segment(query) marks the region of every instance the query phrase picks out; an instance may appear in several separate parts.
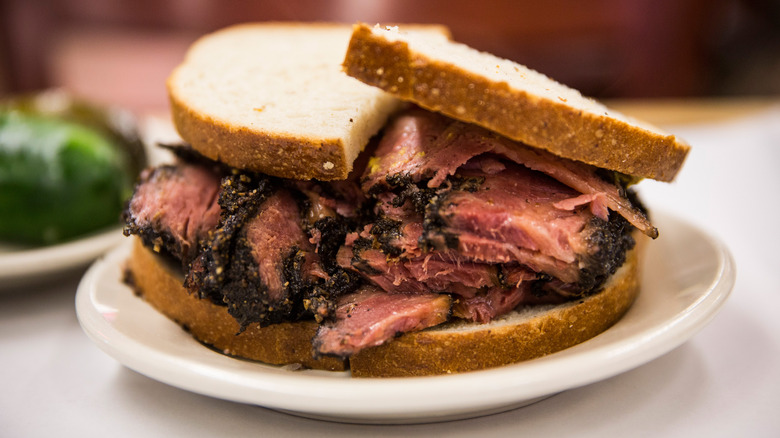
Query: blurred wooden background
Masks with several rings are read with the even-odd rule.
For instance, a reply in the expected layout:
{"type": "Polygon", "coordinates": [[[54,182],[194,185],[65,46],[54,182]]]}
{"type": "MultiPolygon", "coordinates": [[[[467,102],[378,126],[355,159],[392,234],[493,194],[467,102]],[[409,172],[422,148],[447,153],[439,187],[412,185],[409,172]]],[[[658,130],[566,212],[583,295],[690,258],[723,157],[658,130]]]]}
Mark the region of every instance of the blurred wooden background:
{"type": "Polygon", "coordinates": [[[760,95],[780,93],[780,0],[767,0],[308,0],[0,0],[0,95],[61,85],[95,100],[125,106],[138,111],[158,111],[167,106],[163,80],[181,59],[188,45],[201,34],[238,22],[270,20],[397,22],[434,22],[449,25],[456,40],[522,63],[597,98],[713,96],[731,94],[760,95]]]}

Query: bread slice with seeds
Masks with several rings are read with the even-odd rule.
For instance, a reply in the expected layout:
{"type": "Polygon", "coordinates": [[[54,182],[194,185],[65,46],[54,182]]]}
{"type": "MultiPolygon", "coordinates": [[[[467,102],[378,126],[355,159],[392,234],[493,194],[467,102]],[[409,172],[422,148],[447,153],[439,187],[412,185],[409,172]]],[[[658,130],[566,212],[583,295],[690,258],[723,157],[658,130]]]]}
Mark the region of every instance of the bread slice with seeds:
{"type": "Polygon", "coordinates": [[[680,169],[689,150],[685,142],[653,126],[630,118],[582,95],[578,92],[522,65],[471,48],[453,41],[445,35],[425,34],[396,27],[385,27],[356,24],[343,65],[347,74],[389,92],[398,97],[465,122],[477,124],[514,140],[552,152],[556,155],[637,177],[671,181],[680,169]]]}

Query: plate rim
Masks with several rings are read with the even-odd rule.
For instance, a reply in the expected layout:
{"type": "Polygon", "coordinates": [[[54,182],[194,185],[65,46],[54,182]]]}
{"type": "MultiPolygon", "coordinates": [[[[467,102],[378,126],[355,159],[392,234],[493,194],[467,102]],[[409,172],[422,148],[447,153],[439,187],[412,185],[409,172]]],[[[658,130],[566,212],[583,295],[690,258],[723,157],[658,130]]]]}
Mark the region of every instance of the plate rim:
{"type": "MultiPolygon", "coordinates": [[[[355,379],[317,371],[292,372],[282,371],[277,367],[238,360],[226,368],[222,365],[235,359],[212,352],[187,335],[198,347],[214,355],[205,363],[159,351],[118,331],[94,307],[96,281],[103,269],[111,269],[129,246],[124,244],[96,262],[88,270],[78,287],[76,299],[77,316],[85,332],[100,348],[126,366],[151,378],[186,390],[221,399],[260,405],[299,414],[352,422],[411,422],[421,418],[432,419],[499,408],[597,382],[637,367],[674,349],[689,339],[711,320],[726,301],[735,283],[736,269],[731,253],[721,241],[700,228],[672,215],[655,213],[656,222],[673,222],[696,231],[700,237],[713,247],[717,268],[711,281],[699,294],[698,299],[673,318],[664,322],[664,333],[646,329],[641,343],[636,341],[637,335],[583,351],[582,344],[542,358],[491,369],[453,375],[382,379],[355,379]],[[543,374],[561,376],[574,358],[591,372],[576,374],[567,379],[555,381],[539,379],[543,374]],[[408,392],[421,386],[440,397],[435,407],[425,398],[409,397],[408,392]],[[483,387],[485,381],[502,381],[502,391],[488,394],[483,387]],[[367,392],[384,400],[380,407],[365,401],[367,392]],[[252,365],[257,373],[232,370],[239,363],[252,365]],[[145,355],[129,354],[130,347],[144,351],[145,355]],[[309,385],[316,385],[321,395],[312,395],[309,385]],[[468,392],[468,403],[464,403],[463,392],[468,392]]],[[[160,317],[165,318],[148,305],[138,300],[160,317]]],[[[181,330],[174,322],[169,323],[177,330],[181,330]]]]}
{"type": "Polygon", "coordinates": [[[123,236],[121,224],[102,229],[76,239],[53,245],[14,249],[0,251],[0,280],[15,280],[68,270],[87,265],[101,255],[122,243],[123,236]]]}

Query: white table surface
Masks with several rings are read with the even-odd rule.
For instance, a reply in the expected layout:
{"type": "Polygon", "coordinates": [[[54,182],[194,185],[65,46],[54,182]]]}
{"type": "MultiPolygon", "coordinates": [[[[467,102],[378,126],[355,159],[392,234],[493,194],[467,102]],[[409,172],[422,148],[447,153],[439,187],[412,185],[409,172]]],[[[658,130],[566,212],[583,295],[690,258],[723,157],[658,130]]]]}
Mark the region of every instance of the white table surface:
{"type": "Polygon", "coordinates": [[[300,418],[258,407],[209,398],[162,384],[127,369],[93,345],[80,328],[73,306],[80,271],[49,284],[0,291],[0,437],[84,437],[101,436],[122,437],[313,436],[575,436],[603,438],[623,436],[704,437],[780,437],[780,232],[780,105],[750,116],[713,123],[666,127],[692,144],[693,150],[679,179],[671,185],[645,181],[639,186],[643,201],[653,209],[664,210],[692,222],[724,241],[732,252],[737,266],[737,282],[730,299],[713,321],[689,342],[648,364],[599,383],[561,393],[531,406],[480,418],[425,425],[379,426],[340,424],[300,418]]]}

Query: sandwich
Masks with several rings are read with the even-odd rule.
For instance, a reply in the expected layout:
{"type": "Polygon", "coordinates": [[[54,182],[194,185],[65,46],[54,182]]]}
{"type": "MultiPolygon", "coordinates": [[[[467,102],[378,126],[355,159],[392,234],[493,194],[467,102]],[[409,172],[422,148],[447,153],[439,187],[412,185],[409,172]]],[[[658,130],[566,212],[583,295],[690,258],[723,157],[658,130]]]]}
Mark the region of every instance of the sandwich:
{"type": "Polygon", "coordinates": [[[135,239],[124,277],[137,294],[192,334],[195,339],[221,353],[278,366],[350,371],[354,377],[419,376],[473,371],[536,358],[581,343],[608,329],[626,313],[639,291],[638,262],[643,241],[659,235],[632,187],[644,177],[672,182],[690,149],[684,142],[652,126],[628,118],[528,68],[454,42],[444,26],[382,26],[326,24],[264,23],[235,26],[204,36],[193,45],[167,82],[173,121],[184,142],[167,146],[176,157],[173,163],[144,170],[125,212],[125,234],[135,239]]]}

